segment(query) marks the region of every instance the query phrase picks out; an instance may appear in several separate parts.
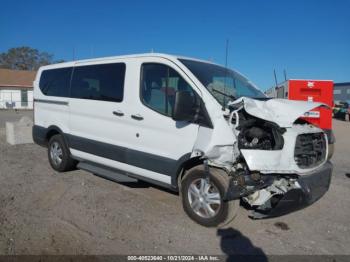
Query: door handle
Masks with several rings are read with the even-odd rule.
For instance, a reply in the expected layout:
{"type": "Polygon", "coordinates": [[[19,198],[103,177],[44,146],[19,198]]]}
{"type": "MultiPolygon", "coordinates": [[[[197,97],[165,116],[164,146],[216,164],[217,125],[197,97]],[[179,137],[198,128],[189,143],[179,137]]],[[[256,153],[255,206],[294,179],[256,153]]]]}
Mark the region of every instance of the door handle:
{"type": "Polygon", "coordinates": [[[117,116],[124,116],[124,113],[122,111],[118,110],[117,111],[113,111],[113,114],[117,116]]]}
{"type": "Polygon", "coordinates": [[[139,121],[144,119],[143,118],[140,114],[136,114],[138,115],[131,115],[131,119],[132,118],[139,121]]]}

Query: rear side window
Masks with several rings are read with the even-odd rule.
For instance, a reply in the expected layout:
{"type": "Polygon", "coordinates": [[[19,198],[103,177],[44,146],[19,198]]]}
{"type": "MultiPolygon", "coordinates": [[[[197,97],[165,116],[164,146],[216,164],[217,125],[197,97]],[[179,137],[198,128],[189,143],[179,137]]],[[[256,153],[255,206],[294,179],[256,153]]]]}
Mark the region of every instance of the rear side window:
{"type": "Polygon", "coordinates": [[[69,97],[69,89],[72,70],[71,66],[70,68],[63,68],[46,70],[42,72],[40,79],[39,86],[42,93],[48,96],[67,97],[69,97]]]}
{"type": "Polygon", "coordinates": [[[91,65],[87,66],[83,66],[75,67],[72,80],[71,91],[71,97],[74,98],[87,99],[109,101],[120,102],[123,100],[124,86],[125,71],[126,67],[124,63],[115,63],[113,64],[91,65]]]}

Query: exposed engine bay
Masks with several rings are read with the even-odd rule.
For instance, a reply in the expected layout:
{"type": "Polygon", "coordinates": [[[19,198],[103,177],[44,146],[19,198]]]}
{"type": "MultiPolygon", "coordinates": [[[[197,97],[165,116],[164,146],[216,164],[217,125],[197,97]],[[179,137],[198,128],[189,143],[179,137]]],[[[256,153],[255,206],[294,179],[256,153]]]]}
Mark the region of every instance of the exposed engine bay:
{"type": "Polygon", "coordinates": [[[241,110],[232,112],[233,116],[237,115],[239,118],[232,117],[230,122],[234,121],[236,127],[234,131],[236,133],[238,133],[238,149],[250,149],[273,150],[279,150],[283,148],[283,143],[284,143],[282,134],[286,131],[284,130],[286,129],[280,128],[276,124],[251,116],[242,108],[241,110]],[[239,121],[238,125],[235,123],[239,121]]]}
{"type": "Polygon", "coordinates": [[[322,130],[303,121],[298,120],[303,113],[319,105],[311,103],[305,107],[305,103],[301,102],[303,107],[292,108],[299,105],[297,101],[279,101],[275,99],[270,101],[260,101],[248,98],[242,98],[229,104],[229,111],[224,117],[231,128],[236,140],[232,147],[224,146],[215,146],[213,150],[207,153],[209,165],[224,169],[230,177],[230,184],[225,200],[241,199],[253,209],[252,218],[259,218],[266,217],[268,213],[276,207],[284,197],[304,190],[298,181],[301,176],[321,166],[327,161],[327,141],[322,130]],[[225,152],[232,152],[230,161],[221,161],[225,152]],[[283,112],[276,111],[276,103],[283,103],[283,112]],[[290,115],[286,114],[287,109],[291,110],[290,115]],[[284,102],[289,106],[286,110],[284,102]]]}

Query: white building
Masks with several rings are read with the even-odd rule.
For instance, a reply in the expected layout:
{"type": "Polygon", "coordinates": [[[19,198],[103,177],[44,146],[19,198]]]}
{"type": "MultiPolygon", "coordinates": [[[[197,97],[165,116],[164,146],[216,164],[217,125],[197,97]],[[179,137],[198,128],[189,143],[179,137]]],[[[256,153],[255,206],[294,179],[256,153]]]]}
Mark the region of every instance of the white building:
{"type": "Polygon", "coordinates": [[[33,109],[33,82],[35,78],[36,72],[32,71],[2,69],[1,69],[0,70],[0,109],[33,109]]]}

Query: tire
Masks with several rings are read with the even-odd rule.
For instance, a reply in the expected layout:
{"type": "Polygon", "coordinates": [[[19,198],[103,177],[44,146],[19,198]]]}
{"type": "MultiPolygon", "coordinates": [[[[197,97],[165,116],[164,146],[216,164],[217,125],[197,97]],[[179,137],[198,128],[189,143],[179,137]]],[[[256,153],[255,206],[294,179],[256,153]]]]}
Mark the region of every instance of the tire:
{"type": "Polygon", "coordinates": [[[239,200],[229,201],[224,201],[223,197],[229,186],[229,179],[227,174],[223,170],[212,168],[210,170],[210,178],[208,183],[206,174],[203,166],[199,166],[191,169],[187,172],[181,182],[180,192],[181,194],[183,208],[187,215],[198,224],[208,227],[213,227],[224,226],[231,222],[237,216],[239,205],[239,200]],[[202,191],[202,196],[200,192],[203,185],[206,187],[202,191]],[[196,186],[198,191],[194,190],[196,186]],[[209,203],[210,208],[207,207],[209,203]]]}
{"type": "Polygon", "coordinates": [[[74,170],[77,162],[73,159],[71,158],[69,150],[62,136],[63,135],[58,134],[53,136],[49,139],[48,148],[48,157],[51,167],[55,170],[59,172],[64,172],[72,170],[74,170]]]}

